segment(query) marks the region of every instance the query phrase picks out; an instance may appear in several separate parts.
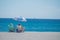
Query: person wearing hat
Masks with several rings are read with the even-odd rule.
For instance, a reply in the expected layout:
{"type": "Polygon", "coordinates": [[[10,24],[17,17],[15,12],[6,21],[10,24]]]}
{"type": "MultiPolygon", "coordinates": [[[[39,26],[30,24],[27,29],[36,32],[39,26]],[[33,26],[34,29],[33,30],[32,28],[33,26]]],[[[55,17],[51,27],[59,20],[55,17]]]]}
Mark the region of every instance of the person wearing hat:
{"type": "Polygon", "coordinates": [[[15,31],[14,27],[12,23],[11,22],[8,26],[9,28],[9,32],[14,32],[15,31]]]}

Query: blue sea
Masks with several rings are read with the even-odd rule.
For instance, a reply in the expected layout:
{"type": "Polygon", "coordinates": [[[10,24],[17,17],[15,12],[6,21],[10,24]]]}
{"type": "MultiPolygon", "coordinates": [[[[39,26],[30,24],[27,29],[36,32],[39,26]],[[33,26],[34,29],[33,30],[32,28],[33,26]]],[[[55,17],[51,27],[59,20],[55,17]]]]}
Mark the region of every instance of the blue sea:
{"type": "Polygon", "coordinates": [[[12,18],[0,18],[0,32],[8,32],[9,30],[8,24],[9,25],[11,23],[13,23],[15,28],[17,28],[17,25],[20,24],[25,28],[25,31],[29,31],[32,32],[30,31],[35,32],[60,32],[60,19],[27,19],[27,21],[26,22],[13,20],[12,18]]]}

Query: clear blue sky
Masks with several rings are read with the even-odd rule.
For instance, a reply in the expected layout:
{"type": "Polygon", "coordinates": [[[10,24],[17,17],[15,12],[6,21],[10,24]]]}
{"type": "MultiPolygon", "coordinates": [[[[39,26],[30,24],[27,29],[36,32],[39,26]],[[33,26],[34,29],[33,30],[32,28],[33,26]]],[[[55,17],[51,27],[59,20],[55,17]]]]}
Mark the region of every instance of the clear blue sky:
{"type": "Polygon", "coordinates": [[[44,18],[55,19],[60,19],[60,0],[0,0],[0,18],[9,18],[13,17],[22,16],[26,18],[43,18],[46,19],[44,18]]]}

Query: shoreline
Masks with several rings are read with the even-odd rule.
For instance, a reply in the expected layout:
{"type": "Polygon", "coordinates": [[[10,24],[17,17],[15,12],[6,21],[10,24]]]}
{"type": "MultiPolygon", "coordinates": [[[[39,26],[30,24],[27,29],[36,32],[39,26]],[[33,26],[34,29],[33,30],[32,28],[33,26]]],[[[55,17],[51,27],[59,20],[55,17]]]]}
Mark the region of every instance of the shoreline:
{"type": "Polygon", "coordinates": [[[60,32],[24,32],[20,33],[12,32],[0,32],[0,40],[60,40],[60,32]]]}

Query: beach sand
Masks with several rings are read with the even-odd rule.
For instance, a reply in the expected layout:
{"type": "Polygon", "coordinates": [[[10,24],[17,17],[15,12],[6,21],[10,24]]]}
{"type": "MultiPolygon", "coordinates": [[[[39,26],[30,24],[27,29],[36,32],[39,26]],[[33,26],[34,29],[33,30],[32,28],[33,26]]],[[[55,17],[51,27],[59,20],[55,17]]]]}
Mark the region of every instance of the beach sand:
{"type": "Polygon", "coordinates": [[[5,32],[0,32],[0,40],[60,40],[60,32],[27,32],[21,33],[17,33],[5,32]]]}

